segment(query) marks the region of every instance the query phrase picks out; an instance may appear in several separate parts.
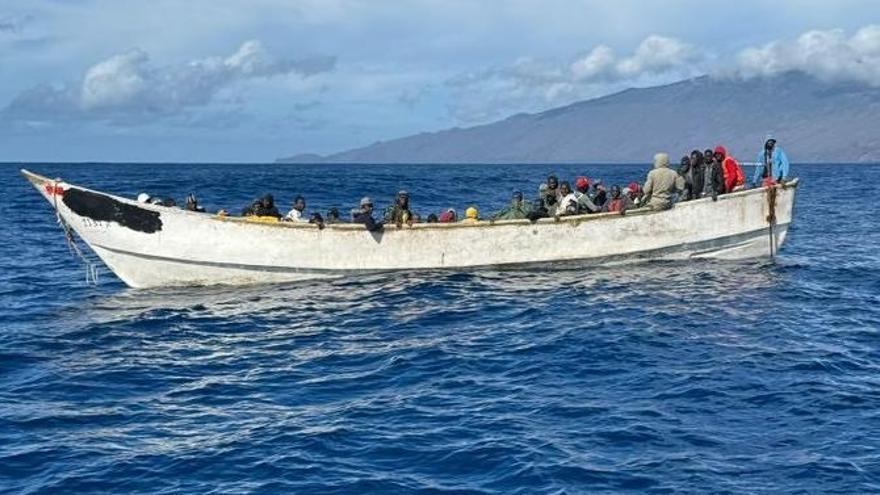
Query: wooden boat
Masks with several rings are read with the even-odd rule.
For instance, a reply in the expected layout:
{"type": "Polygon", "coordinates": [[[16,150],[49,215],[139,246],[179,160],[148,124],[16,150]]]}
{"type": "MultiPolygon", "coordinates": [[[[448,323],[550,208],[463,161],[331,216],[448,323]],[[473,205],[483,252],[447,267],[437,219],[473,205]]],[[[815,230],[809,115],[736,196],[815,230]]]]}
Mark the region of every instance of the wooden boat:
{"type": "Polygon", "coordinates": [[[282,282],[400,270],[500,268],[565,262],[602,263],[622,260],[703,258],[738,259],[772,256],[783,246],[790,224],[798,181],[721,195],[716,202],[710,198],[679,203],[669,210],[654,212],[643,208],[622,214],[606,213],[543,219],[533,223],[527,220],[477,221],[472,223],[393,225],[373,234],[359,224],[334,224],[321,229],[312,224],[280,222],[255,222],[245,218],[220,216],[149,204],[88,189],[23,170],[23,174],[55,209],[59,220],[77,234],[120,279],[133,288],[169,286],[282,282]]]}

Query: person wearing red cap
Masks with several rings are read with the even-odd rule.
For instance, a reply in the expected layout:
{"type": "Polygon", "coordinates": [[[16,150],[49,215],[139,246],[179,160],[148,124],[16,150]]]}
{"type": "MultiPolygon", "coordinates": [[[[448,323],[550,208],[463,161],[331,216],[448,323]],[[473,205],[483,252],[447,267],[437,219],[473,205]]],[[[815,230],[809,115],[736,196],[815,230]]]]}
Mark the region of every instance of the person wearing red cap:
{"type": "Polygon", "coordinates": [[[719,145],[714,148],[714,158],[721,164],[724,177],[724,191],[728,193],[744,188],[745,178],[743,170],[737,161],[733,157],[728,155],[724,146],[719,145]]]}
{"type": "Polygon", "coordinates": [[[595,204],[590,197],[588,193],[590,185],[590,182],[588,178],[581,176],[576,179],[575,184],[576,189],[575,194],[577,200],[578,210],[579,213],[595,213],[601,211],[601,207],[595,204]]]}
{"type": "Polygon", "coordinates": [[[631,203],[631,208],[641,208],[643,201],[643,195],[640,184],[634,180],[633,182],[629,183],[625,189],[626,195],[629,199],[631,203]]]}

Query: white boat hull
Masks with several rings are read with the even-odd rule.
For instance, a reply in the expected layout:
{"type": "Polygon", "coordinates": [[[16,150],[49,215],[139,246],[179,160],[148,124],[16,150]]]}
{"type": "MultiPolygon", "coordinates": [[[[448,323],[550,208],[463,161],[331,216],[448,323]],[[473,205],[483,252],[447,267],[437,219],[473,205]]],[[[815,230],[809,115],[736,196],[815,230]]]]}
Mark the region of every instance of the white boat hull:
{"type": "Polygon", "coordinates": [[[272,283],[398,270],[464,269],[515,266],[566,262],[601,263],[623,260],[704,258],[739,259],[770,256],[782,248],[792,217],[797,180],[775,188],[775,206],[768,201],[771,189],[754,189],[707,199],[676,204],[674,208],[660,212],[635,211],[624,214],[597,214],[541,220],[533,224],[525,220],[447,224],[420,224],[410,227],[387,226],[382,233],[370,233],[361,225],[331,225],[322,230],[311,224],[260,223],[144,204],[22,171],[65,221],[120,279],[130,286],[138,288],[187,285],[272,283]],[[776,216],[772,233],[768,221],[772,206],[776,216]],[[73,203],[71,189],[86,200],[73,203]],[[136,223],[143,216],[148,227],[136,223]]]}

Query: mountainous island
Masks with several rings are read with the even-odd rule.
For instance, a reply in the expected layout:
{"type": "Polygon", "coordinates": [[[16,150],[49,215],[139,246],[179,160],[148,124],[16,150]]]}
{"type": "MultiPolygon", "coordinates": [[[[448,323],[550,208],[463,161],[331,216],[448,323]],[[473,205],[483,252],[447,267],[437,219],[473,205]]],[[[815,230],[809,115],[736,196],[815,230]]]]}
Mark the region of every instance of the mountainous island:
{"type": "Polygon", "coordinates": [[[745,161],[753,160],[767,133],[771,131],[795,162],[880,162],[880,89],[861,83],[835,83],[822,81],[806,74],[795,72],[768,78],[738,79],[703,76],[663,86],[633,89],[533,114],[520,114],[489,124],[414,135],[328,155],[304,154],[276,160],[283,163],[627,163],[649,161],[656,151],[668,151],[673,159],[692,149],[724,144],[736,156],[745,161]]]}

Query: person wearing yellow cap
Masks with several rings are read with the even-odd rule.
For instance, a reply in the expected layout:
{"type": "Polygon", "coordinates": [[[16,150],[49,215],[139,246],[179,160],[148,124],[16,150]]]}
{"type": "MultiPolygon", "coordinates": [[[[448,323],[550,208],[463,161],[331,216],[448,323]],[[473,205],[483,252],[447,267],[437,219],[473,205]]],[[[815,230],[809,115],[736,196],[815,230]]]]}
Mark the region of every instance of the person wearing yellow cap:
{"type": "Polygon", "coordinates": [[[473,223],[479,220],[478,213],[478,209],[473,206],[471,206],[466,209],[464,222],[473,223]]]}
{"type": "Polygon", "coordinates": [[[677,172],[669,169],[669,158],[667,153],[658,153],[654,155],[654,168],[648,173],[644,188],[644,202],[653,210],[664,210],[672,207],[672,197],[676,191],[682,191],[685,185],[684,180],[677,172]]]}

